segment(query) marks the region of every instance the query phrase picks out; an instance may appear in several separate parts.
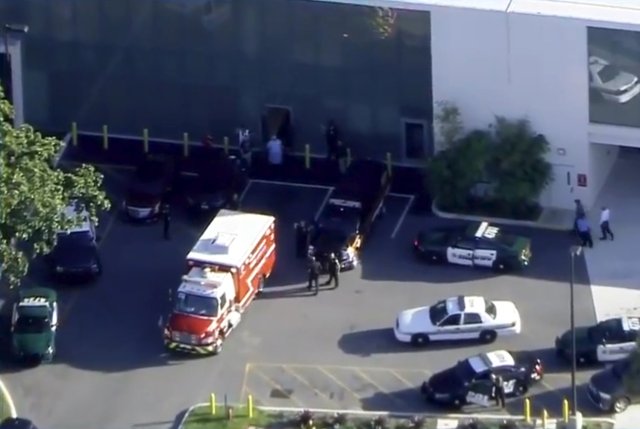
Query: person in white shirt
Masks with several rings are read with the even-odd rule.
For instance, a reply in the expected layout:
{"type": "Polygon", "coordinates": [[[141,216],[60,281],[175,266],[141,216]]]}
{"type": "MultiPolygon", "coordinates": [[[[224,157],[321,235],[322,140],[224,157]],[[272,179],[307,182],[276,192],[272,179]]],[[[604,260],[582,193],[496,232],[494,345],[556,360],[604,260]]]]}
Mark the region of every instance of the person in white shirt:
{"type": "Polygon", "coordinates": [[[273,135],[267,144],[267,155],[269,164],[274,166],[278,166],[282,164],[283,160],[283,145],[281,140],[275,135],[273,135]]]}
{"type": "Polygon", "coordinates": [[[603,206],[601,209],[600,222],[601,234],[600,240],[605,240],[609,237],[613,242],[614,238],[614,235],[610,227],[610,211],[607,207],[603,206]]]}

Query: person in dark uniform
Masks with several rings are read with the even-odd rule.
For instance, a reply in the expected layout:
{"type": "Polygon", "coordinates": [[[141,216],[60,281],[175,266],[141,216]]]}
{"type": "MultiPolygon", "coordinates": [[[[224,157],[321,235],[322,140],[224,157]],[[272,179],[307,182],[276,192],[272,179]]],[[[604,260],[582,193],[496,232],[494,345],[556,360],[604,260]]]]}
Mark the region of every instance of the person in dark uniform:
{"type": "Polygon", "coordinates": [[[301,259],[307,256],[308,248],[308,243],[307,234],[308,227],[304,221],[294,223],[295,235],[295,253],[297,258],[301,259]]]}
{"type": "Polygon", "coordinates": [[[504,387],[504,382],[503,378],[499,375],[492,374],[491,377],[493,384],[495,395],[496,405],[504,409],[506,406],[506,397],[504,387]]]}
{"type": "Polygon", "coordinates": [[[161,213],[163,224],[163,236],[165,240],[169,240],[170,238],[170,226],[171,220],[170,207],[168,203],[164,203],[162,206],[161,213]]]}
{"type": "Polygon", "coordinates": [[[307,289],[314,292],[314,295],[318,293],[319,285],[319,277],[321,270],[321,265],[314,256],[309,257],[308,278],[308,284],[307,289]]]}
{"type": "Polygon", "coordinates": [[[327,281],[322,285],[329,285],[333,281],[335,289],[339,286],[339,281],[340,263],[338,259],[333,252],[329,255],[328,266],[328,271],[329,277],[327,281]]]}

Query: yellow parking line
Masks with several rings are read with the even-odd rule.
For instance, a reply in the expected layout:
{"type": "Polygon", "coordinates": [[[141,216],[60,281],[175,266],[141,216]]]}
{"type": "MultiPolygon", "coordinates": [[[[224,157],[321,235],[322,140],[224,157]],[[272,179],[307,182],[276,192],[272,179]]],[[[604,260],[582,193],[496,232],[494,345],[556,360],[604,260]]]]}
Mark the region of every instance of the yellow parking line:
{"type": "Polygon", "coordinates": [[[400,400],[394,396],[368,376],[360,370],[355,370],[356,374],[364,380],[374,386],[380,393],[384,395],[390,399],[395,403],[400,406],[404,407],[408,405],[404,401],[400,400]]]}
{"type": "Polygon", "coordinates": [[[332,374],[326,370],[322,367],[317,366],[316,369],[327,377],[329,378],[336,384],[342,388],[360,402],[361,398],[352,390],[348,387],[332,374]]]}
{"type": "Polygon", "coordinates": [[[356,370],[362,370],[372,372],[378,371],[382,372],[399,371],[421,373],[429,373],[423,369],[415,368],[398,368],[376,367],[353,366],[337,365],[298,364],[294,363],[266,363],[262,362],[258,363],[253,362],[252,365],[262,367],[278,367],[285,366],[291,368],[301,368],[316,369],[320,366],[323,368],[329,369],[356,370]]]}
{"type": "Polygon", "coordinates": [[[247,363],[244,370],[243,379],[240,392],[240,400],[244,402],[245,396],[246,393],[248,397],[247,390],[247,384],[249,373],[251,368],[251,364],[247,363]]]}
{"type": "Polygon", "coordinates": [[[416,389],[416,385],[415,384],[410,382],[407,380],[401,375],[396,371],[389,371],[392,375],[406,385],[406,386],[411,388],[412,389],[416,389]]]}
{"type": "MultiPolygon", "coordinates": [[[[279,384],[270,378],[254,367],[252,367],[252,372],[259,376],[274,388],[283,392],[283,393],[288,390],[284,388],[279,384]]],[[[300,402],[291,394],[288,399],[295,403],[299,408],[305,408],[305,406],[300,402]]]]}
{"type": "Polygon", "coordinates": [[[282,369],[303,384],[317,395],[324,399],[324,400],[330,404],[334,404],[334,401],[328,396],[316,388],[308,381],[291,369],[288,368],[284,365],[282,365],[282,369]]]}

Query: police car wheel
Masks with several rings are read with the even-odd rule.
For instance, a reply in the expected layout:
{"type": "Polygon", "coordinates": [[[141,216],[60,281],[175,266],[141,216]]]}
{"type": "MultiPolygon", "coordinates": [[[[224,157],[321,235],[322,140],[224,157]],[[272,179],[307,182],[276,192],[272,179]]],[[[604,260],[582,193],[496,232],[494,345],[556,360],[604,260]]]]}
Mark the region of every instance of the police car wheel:
{"type": "Polygon", "coordinates": [[[612,411],[615,413],[621,413],[625,411],[628,407],[630,405],[630,401],[629,398],[625,397],[620,397],[622,398],[617,398],[614,402],[612,406],[612,411]]]}
{"type": "Polygon", "coordinates": [[[496,340],[498,334],[494,331],[482,331],[480,334],[479,338],[482,343],[491,343],[496,340]]]}
{"type": "Polygon", "coordinates": [[[422,347],[426,346],[429,342],[430,340],[428,336],[429,335],[421,334],[414,334],[411,338],[411,344],[416,347],[422,347]]]}
{"type": "Polygon", "coordinates": [[[462,407],[462,401],[458,398],[455,398],[451,404],[452,408],[457,409],[463,408],[462,407]]]}
{"type": "Polygon", "coordinates": [[[590,359],[589,355],[581,354],[576,356],[576,364],[579,365],[585,365],[589,363],[590,359]]]}
{"type": "Polygon", "coordinates": [[[441,261],[441,257],[436,253],[430,253],[432,254],[428,254],[428,261],[431,263],[435,264],[439,264],[441,261]]]}
{"type": "Polygon", "coordinates": [[[520,382],[516,383],[514,390],[514,395],[517,396],[522,396],[526,394],[528,390],[528,387],[523,383],[520,382]]]}
{"type": "Polygon", "coordinates": [[[493,269],[497,272],[504,272],[508,270],[509,268],[508,264],[505,261],[501,260],[496,260],[493,264],[493,269]]]}

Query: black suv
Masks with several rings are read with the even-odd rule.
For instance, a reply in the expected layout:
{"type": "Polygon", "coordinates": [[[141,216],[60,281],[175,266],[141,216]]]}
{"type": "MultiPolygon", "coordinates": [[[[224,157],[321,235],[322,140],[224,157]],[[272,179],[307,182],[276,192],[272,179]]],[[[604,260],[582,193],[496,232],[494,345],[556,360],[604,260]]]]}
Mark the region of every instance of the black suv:
{"type": "Polygon", "coordinates": [[[97,246],[96,237],[92,229],[58,233],[57,241],[52,251],[48,256],[48,260],[52,274],[59,280],[65,281],[90,280],[95,278],[102,273],[102,266],[97,246]]]}

